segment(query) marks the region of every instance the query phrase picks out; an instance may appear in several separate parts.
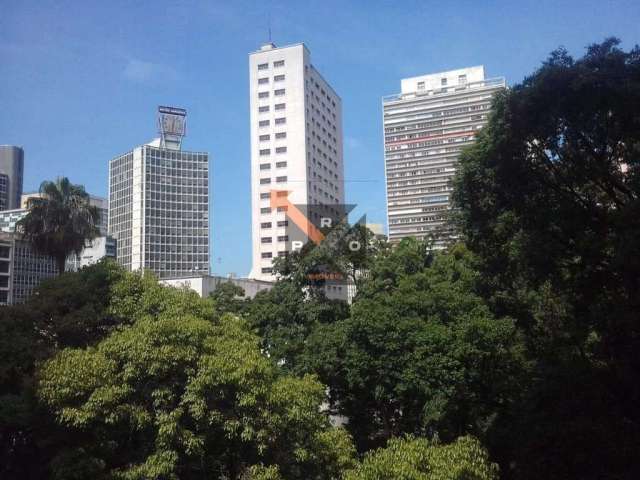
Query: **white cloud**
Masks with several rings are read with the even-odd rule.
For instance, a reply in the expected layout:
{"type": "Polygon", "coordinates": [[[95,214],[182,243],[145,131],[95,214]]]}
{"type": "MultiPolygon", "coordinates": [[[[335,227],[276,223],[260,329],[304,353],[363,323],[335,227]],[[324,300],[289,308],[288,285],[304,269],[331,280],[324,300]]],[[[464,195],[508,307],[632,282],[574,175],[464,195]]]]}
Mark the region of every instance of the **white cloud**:
{"type": "Polygon", "coordinates": [[[175,80],[177,76],[177,72],[172,67],[158,63],[144,61],[137,59],[129,59],[123,71],[123,74],[125,78],[134,82],[142,83],[146,83],[157,80],[175,80]]]}

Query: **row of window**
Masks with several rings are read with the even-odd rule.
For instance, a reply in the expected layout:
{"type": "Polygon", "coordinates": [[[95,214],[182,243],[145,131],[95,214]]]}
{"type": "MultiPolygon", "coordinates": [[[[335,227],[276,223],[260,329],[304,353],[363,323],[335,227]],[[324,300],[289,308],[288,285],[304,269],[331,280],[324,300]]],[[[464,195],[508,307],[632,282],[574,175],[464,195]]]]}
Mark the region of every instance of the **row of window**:
{"type": "MultiPolygon", "coordinates": [[[[270,170],[272,165],[269,163],[264,163],[260,164],[260,170],[270,170]]],[[[276,162],[276,168],[286,168],[287,166],[287,162],[285,161],[279,161],[281,162],[276,162]]]]}
{"type": "MultiPolygon", "coordinates": [[[[273,243],[273,237],[261,237],[261,243],[264,244],[268,244],[273,243]]],[[[280,242],[285,242],[289,241],[289,236],[287,235],[279,235],[281,236],[277,236],[277,241],[280,242]]]]}
{"type": "MultiPolygon", "coordinates": [[[[267,149],[260,149],[259,151],[259,155],[262,156],[267,156],[271,154],[271,149],[269,148],[265,148],[267,149]]],[[[286,146],[282,146],[280,147],[276,147],[275,149],[275,153],[278,154],[286,153],[287,152],[287,148],[286,146]]]]}
{"type": "MultiPolygon", "coordinates": [[[[286,106],[286,104],[284,103],[274,104],[274,110],[276,111],[280,111],[285,110],[286,106]]],[[[270,107],[269,105],[259,106],[259,113],[266,113],[270,111],[270,107]]]]}
{"type": "MultiPolygon", "coordinates": [[[[282,125],[286,123],[286,117],[279,117],[274,120],[275,125],[282,125]]],[[[270,126],[270,120],[263,120],[259,121],[259,127],[266,127],[270,126]]]]}
{"type": "MultiPolygon", "coordinates": [[[[263,214],[270,214],[272,211],[273,210],[269,207],[264,207],[260,209],[260,213],[263,214]]],[[[287,207],[285,206],[280,206],[282,207],[277,207],[277,212],[285,212],[287,211],[287,207]]]]}
{"type": "MultiPolygon", "coordinates": [[[[441,161],[451,160],[451,157],[446,154],[459,153],[463,147],[459,146],[448,146],[450,147],[421,150],[397,151],[397,153],[385,153],[385,160],[388,162],[394,162],[393,165],[395,165],[394,161],[404,159],[440,155],[447,155],[447,157],[437,159],[441,161]]],[[[407,164],[396,164],[401,166],[407,164]]]]}
{"type": "MultiPolygon", "coordinates": [[[[275,139],[283,139],[287,138],[287,133],[285,132],[276,132],[275,135],[275,139]]],[[[270,134],[264,134],[259,136],[259,140],[262,141],[268,141],[272,138],[270,134]]]]}
{"type": "MultiPolygon", "coordinates": [[[[285,76],[286,75],[282,74],[281,75],[277,75],[273,77],[273,81],[276,82],[280,82],[285,80],[285,76]]],[[[258,79],[258,84],[262,85],[264,84],[268,84],[269,82],[269,77],[262,77],[258,79]]]]}
{"type": "MultiPolygon", "coordinates": [[[[272,222],[262,222],[261,224],[261,228],[266,229],[268,229],[272,228],[272,222]]],[[[280,221],[277,221],[277,227],[287,227],[288,225],[288,220],[284,220],[280,221]]]]}
{"type": "MultiPolygon", "coordinates": [[[[285,61],[283,60],[273,61],[273,67],[276,68],[284,67],[285,63],[285,61]]],[[[261,63],[263,64],[258,64],[258,70],[267,70],[269,67],[269,63],[261,63]]]]}
{"type": "MultiPolygon", "coordinates": [[[[258,98],[260,99],[264,99],[269,98],[270,94],[270,92],[268,91],[258,92],[258,98]]],[[[284,89],[278,89],[274,90],[274,96],[284,96],[286,92],[287,91],[283,88],[284,89]]]]}
{"type": "MultiPolygon", "coordinates": [[[[286,183],[287,181],[287,176],[277,176],[275,180],[276,183],[286,183]]],[[[271,184],[271,178],[261,178],[260,180],[260,184],[262,185],[271,184]]]]}
{"type": "MultiPolygon", "coordinates": [[[[262,252],[261,254],[261,258],[264,259],[268,259],[273,258],[273,252],[262,252]]],[[[279,257],[283,257],[287,255],[289,253],[286,251],[278,251],[277,254],[279,257]]]]}

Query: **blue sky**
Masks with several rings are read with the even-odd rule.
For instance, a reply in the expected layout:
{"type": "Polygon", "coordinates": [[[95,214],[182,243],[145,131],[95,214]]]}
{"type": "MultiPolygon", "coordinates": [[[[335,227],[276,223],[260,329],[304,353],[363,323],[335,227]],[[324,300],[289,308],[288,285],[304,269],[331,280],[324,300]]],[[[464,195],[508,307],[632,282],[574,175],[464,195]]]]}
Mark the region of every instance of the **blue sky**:
{"type": "Polygon", "coordinates": [[[155,112],[158,104],[181,106],[189,110],[185,149],[211,152],[212,271],[246,275],[250,268],[250,179],[248,89],[248,54],[266,40],[269,16],[275,44],[306,42],[314,63],[343,99],[344,147],[347,202],[358,204],[357,213],[366,213],[370,222],[385,223],[385,201],[380,96],[398,92],[401,78],[483,63],[488,76],[505,76],[509,84],[518,83],[561,44],[578,57],[587,45],[614,34],[622,39],[624,49],[640,42],[640,2],[636,1],[417,1],[232,1],[66,1],[0,0],[0,144],[16,144],[25,147],[25,191],[37,189],[40,181],[64,175],[96,195],[107,195],[109,159],[155,137],[155,112]]]}

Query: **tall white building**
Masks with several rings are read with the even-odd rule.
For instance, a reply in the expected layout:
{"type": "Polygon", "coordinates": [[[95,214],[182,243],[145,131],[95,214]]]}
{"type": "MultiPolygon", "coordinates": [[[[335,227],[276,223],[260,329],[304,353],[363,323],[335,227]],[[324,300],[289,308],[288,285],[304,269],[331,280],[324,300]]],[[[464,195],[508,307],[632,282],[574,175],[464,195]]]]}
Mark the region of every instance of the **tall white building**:
{"type": "Polygon", "coordinates": [[[270,195],[271,190],[287,191],[290,203],[305,207],[309,205],[344,205],[344,189],[342,119],[341,99],[311,63],[309,50],[302,44],[280,47],[268,42],[249,56],[251,140],[252,218],[252,241],[253,257],[251,279],[272,280],[272,259],[291,250],[288,229],[293,227],[283,207],[271,208],[270,195]]]}
{"type": "Polygon", "coordinates": [[[405,237],[432,238],[436,248],[444,246],[454,233],[446,222],[451,206],[452,183],[460,151],[474,141],[477,133],[487,122],[493,95],[498,91],[505,88],[505,78],[485,78],[483,65],[467,68],[409,78],[401,80],[401,93],[383,98],[383,113],[388,222],[390,241],[398,241],[405,237]]]}
{"type": "Polygon", "coordinates": [[[109,234],[117,240],[117,261],[128,270],[150,270],[162,278],[192,276],[196,273],[207,274],[209,270],[209,186],[208,181],[209,163],[208,154],[203,152],[190,152],[181,150],[181,140],[185,130],[185,110],[168,107],[160,107],[159,125],[162,137],[115,158],[109,162],[109,234]]]}

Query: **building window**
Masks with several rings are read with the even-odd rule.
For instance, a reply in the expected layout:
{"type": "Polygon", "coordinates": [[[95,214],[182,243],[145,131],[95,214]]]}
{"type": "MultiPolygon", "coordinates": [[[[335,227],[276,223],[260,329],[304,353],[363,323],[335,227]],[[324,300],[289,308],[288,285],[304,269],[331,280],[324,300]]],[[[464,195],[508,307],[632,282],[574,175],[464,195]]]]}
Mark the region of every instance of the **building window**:
{"type": "Polygon", "coordinates": [[[276,149],[276,153],[285,153],[287,152],[287,148],[286,146],[284,147],[277,147],[276,149]]]}
{"type": "Polygon", "coordinates": [[[274,108],[277,111],[284,110],[285,108],[285,103],[279,103],[281,104],[276,104],[274,108]]]}
{"type": "Polygon", "coordinates": [[[273,65],[275,69],[276,68],[283,67],[285,65],[285,61],[284,60],[280,60],[278,61],[274,61],[273,65]]]}
{"type": "Polygon", "coordinates": [[[274,91],[274,95],[277,96],[281,96],[285,95],[285,89],[278,89],[274,91]]]}
{"type": "Polygon", "coordinates": [[[269,199],[270,197],[270,193],[268,192],[262,192],[264,193],[260,193],[260,199],[269,199]]]}
{"type": "Polygon", "coordinates": [[[277,239],[280,242],[285,242],[289,240],[289,239],[288,235],[281,235],[283,236],[278,236],[277,239]]]}
{"type": "Polygon", "coordinates": [[[276,168],[283,168],[287,167],[287,162],[285,161],[281,161],[276,163],[276,168]]]}
{"type": "Polygon", "coordinates": [[[279,75],[274,76],[274,82],[284,81],[285,79],[285,75],[283,74],[279,75]]]}
{"type": "Polygon", "coordinates": [[[261,243],[272,243],[272,237],[261,237],[261,243]]]}
{"type": "Polygon", "coordinates": [[[441,78],[441,86],[446,86],[447,84],[447,78],[441,78]]]}
{"type": "Polygon", "coordinates": [[[272,258],[273,255],[272,252],[262,252],[261,254],[261,258],[266,259],[272,258]]]}
{"type": "Polygon", "coordinates": [[[279,183],[283,183],[287,182],[287,176],[279,176],[277,177],[276,178],[276,182],[279,183]]]}
{"type": "Polygon", "coordinates": [[[267,274],[271,274],[272,272],[272,268],[266,267],[261,269],[262,273],[267,274]]]}
{"type": "Polygon", "coordinates": [[[287,136],[286,132],[278,132],[275,134],[275,138],[278,139],[283,139],[287,137],[287,136]]]}
{"type": "Polygon", "coordinates": [[[287,227],[288,225],[288,221],[286,220],[282,221],[278,221],[277,224],[278,227],[287,227]]]}
{"type": "Polygon", "coordinates": [[[425,82],[418,82],[417,87],[418,90],[425,90],[425,82]]]}
{"type": "Polygon", "coordinates": [[[265,222],[261,223],[261,228],[267,229],[268,228],[272,228],[272,223],[270,222],[265,222]]]}
{"type": "Polygon", "coordinates": [[[269,83],[269,79],[268,77],[258,78],[258,84],[265,84],[269,83]]]}
{"type": "Polygon", "coordinates": [[[271,178],[264,178],[260,179],[260,184],[270,184],[271,182],[271,178]]]}
{"type": "Polygon", "coordinates": [[[262,149],[258,151],[260,156],[265,156],[270,155],[270,149],[262,149]]]}
{"type": "Polygon", "coordinates": [[[264,207],[260,209],[260,213],[263,214],[267,214],[271,213],[271,208],[267,207],[264,207]]]}
{"type": "Polygon", "coordinates": [[[278,257],[283,257],[287,256],[288,252],[286,251],[279,251],[278,253],[278,257]]]}
{"type": "Polygon", "coordinates": [[[264,135],[260,135],[259,138],[260,141],[266,141],[270,140],[270,135],[268,134],[264,135]]]}
{"type": "Polygon", "coordinates": [[[271,168],[271,164],[267,163],[262,163],[264,164],[260,164],[260,170],[269,170],[271,168]]]}
{"type": "Polygon", "coordinates": [[[258,66],[258,70],[264,70],[268,69],[268,63],[262,63],[264,64],[259,64],[258,66]]]}
{"type": "Polygon", "coordinates": [[[265,127],[270,125],[270,120],[263,120],[259,121],[259,127],[265,127]]]}
{"type": "Polygon", "coordinates": [[[278,125],[285,124],[286,122],[286,117],[275,118],[275,124],[278,125]]]}
{"type": "Polygon", "coordinates": [[[279,206],[281,207],[277,207],[277,212],[287,212],[288,210],[289,209],[285,206],[279,206]]]}
{"type": "Polygon", "coordinates": [[[259,108],[259,112],[262,113],[269,112],[270,108],[269,106],[260,106],[259,108]]]}
{"type": "Polygon", "coordinates": [[[269,98],[269,92],[267,91],[263,92],[259,92],[258,94],[258,98],[262,99],[269,98]]]}

